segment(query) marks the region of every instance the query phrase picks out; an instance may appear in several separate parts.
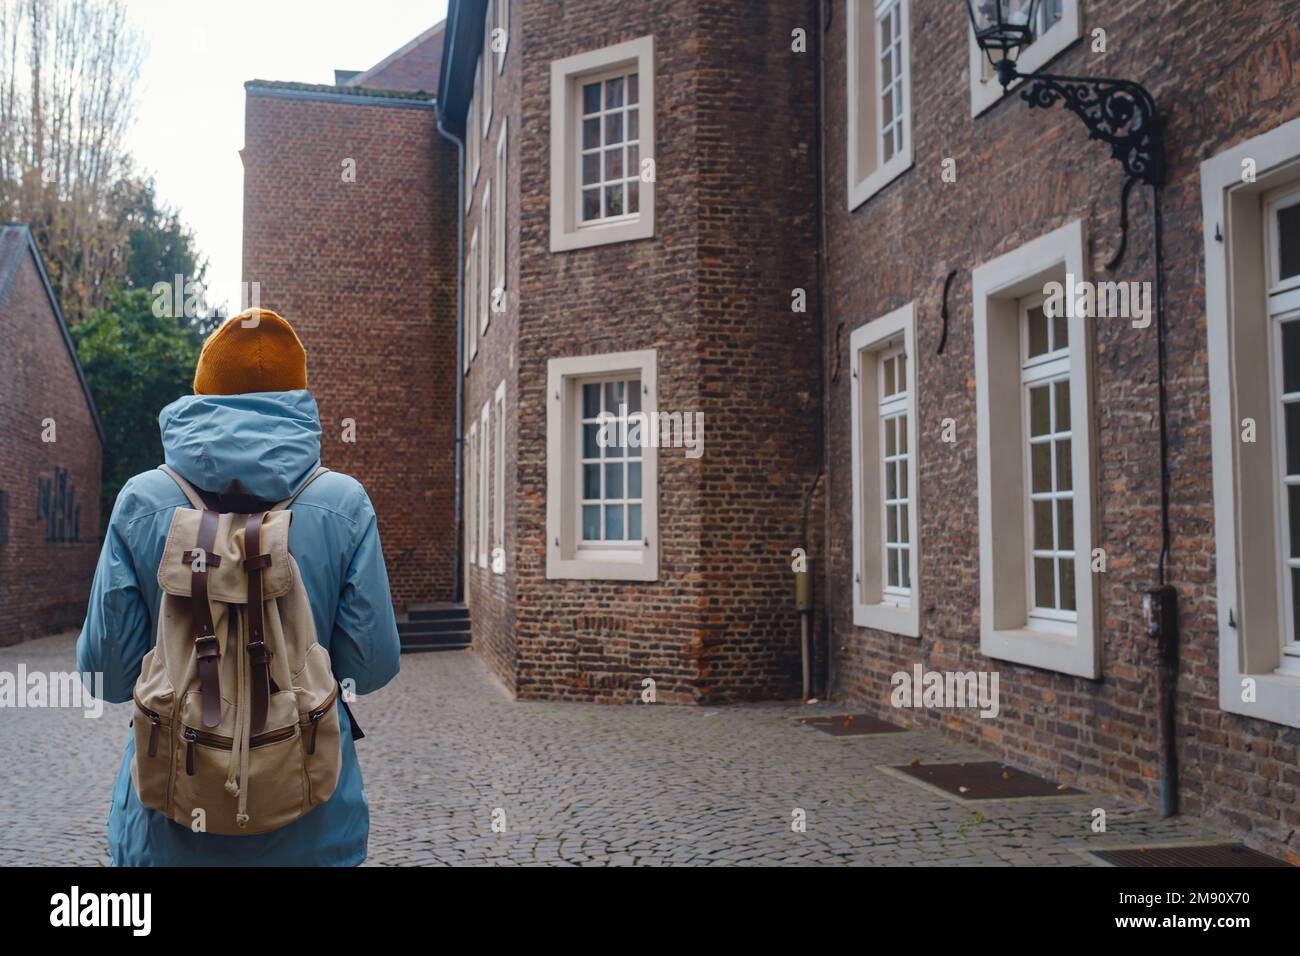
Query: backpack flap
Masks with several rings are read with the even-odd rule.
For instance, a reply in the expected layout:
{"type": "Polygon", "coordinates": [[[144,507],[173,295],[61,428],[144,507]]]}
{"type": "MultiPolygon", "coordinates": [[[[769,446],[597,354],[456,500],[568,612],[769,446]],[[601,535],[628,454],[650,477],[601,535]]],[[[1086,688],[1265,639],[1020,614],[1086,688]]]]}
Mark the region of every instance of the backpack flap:
{"type": "MultiPolygon", "coordinates": [[[[211,555],[206,556],[208,597],[212,601],[240,605],[248,603],[248,578],[243,563],[246,557],[245,526],[249,516],[229,513],[221,515],[211,555]]],[[[166,593],[180,597],[189,597],[191,593],[195,552],[202,512],[194,509],[178,508],[174,513],[157,574],[158,583],[166,593]]],[[[266,513],[261,528],[260,552],[271,556],[270,564],[262,570],[262,600],[266,601],[287,595],[293,586],[293,569],[289,558],[288,533],[293,514],[288,510],[266,513]]]]}

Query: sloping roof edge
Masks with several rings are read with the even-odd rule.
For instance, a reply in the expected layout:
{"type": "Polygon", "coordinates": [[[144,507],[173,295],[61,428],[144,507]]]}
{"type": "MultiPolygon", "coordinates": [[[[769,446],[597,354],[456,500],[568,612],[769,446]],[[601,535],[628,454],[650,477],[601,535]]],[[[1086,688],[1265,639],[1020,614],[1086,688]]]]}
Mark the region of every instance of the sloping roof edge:
{"type": "Polygon", "coordinates": [[[374,73],[388,66],[428,39],[434,34],[445,27],[446,23],[445,18],[423,32],[364,71],[360,71],[345,81],[348,86],[359,86],[374,73]]]}
{"type": "Polygon", "coordinates": [[[474,76],[482,49],[487,0],[450,0],[445,21],[446,27],[439,79],[438,98],[442,129],[463,141],[469,104],[473,94],[474,76]]]}
{"type": "MultiPolygon", "coordinates": [[[[78,378],[102,447],[106,444],[106,437],[98,411],[81,366],[68,327],[30,227],[24,223],[7,223],[0,227],[0,235],[14,231],[20,233],[27,249],[31,256],[43,285],[63,339],[78,378]]],[[[22,259],[21,255],[14,255],[12,264],[0,264],[0,308],[4,305],[22,259]]]]}

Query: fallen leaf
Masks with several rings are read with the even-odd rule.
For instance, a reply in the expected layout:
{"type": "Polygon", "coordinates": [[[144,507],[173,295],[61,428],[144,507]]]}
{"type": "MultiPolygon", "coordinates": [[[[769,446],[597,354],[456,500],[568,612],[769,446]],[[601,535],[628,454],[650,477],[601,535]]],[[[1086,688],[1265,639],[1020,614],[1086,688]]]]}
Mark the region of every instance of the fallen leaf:
{"type": "Polygon", "coordinates": [[[914,768],[921,766],[921,762],[919,759],[915,759],[911,762],[910,766],[914,768]]]}
{"type": "Polygon", "coordinates": [[[1008,771],[1004,770],[1001,775],[1002,780],[1010,780],[1010,775],[1008,771]]]}
{"type": "Polygon", "coordinates": [[[959,786],[959,793],[965,794],[965,793],[969,792],[969,788],[963,786],[959,786]]]}

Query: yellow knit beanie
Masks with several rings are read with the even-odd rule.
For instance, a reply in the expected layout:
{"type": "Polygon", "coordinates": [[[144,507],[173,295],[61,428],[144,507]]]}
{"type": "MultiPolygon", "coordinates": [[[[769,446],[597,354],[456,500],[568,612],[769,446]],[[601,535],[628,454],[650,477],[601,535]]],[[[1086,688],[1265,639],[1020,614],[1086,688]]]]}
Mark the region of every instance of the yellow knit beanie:
{"type": "Polygon", "coordinates": [[[202,348],[194,375],[193,388],[196,394],[225,395],[264,391],[283,391],[307,388],[306,352],[290,323],[276,313],[266,309],[250,308],[228,320],[209,336],[202,348]]]}

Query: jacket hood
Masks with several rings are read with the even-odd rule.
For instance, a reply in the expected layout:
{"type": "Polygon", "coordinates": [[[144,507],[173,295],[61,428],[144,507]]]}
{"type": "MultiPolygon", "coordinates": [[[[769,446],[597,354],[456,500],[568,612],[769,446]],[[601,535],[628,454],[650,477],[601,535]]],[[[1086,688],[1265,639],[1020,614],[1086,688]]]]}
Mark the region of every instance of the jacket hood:
{"type": "Polygon", "coordinates": [[[251,495],[266,501],[278,501],[288,497],[319,466],[321,429],[316,401],[306,389],[272,392],[257,392],[229,395],[189,395],[176,400],[161,411],[159,421],[166,463],[201,490],[219,492],[233,479],[238,479],[251,495]]]}

